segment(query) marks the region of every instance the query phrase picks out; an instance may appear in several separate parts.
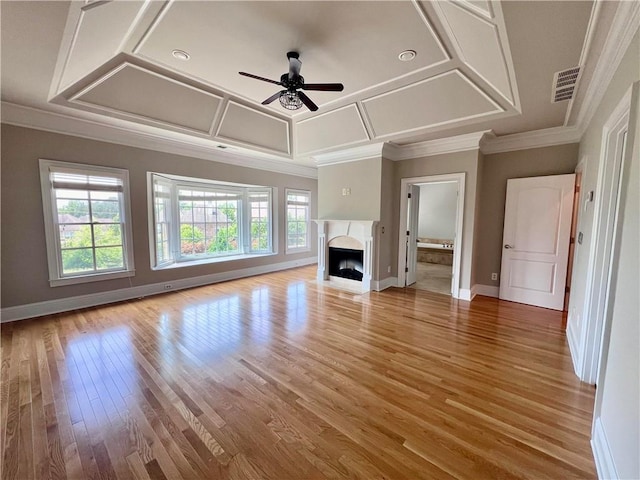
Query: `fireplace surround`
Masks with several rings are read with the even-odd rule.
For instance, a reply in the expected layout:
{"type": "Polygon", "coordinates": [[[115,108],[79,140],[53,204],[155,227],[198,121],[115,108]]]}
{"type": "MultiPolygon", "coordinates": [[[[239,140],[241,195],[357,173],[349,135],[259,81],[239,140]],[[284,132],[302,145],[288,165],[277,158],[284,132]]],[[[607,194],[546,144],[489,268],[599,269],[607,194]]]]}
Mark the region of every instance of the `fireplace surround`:
{"type": "Polygon", "coordinates": [[[324,220],[315,220],[318,225],[318,281],[327,282],[333,287],[359,292],[366,292],[371,291],[374,244],[374,228],[378,221],[358,220],[324,220]],[[339,258],[350,250],[349,259],[339,258]],[[342,275],[338,272],[343,269],[342,275]]]}

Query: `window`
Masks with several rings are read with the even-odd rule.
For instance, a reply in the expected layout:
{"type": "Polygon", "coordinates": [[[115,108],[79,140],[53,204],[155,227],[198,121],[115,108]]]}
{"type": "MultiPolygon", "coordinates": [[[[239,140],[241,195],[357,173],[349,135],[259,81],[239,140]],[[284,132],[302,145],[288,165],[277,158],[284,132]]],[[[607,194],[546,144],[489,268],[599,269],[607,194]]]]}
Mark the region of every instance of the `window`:
{"type": "Polygon", "coordinates": [[[310,206],[310,192],[306,191],[294,190],[286,189],[286,196],[287,232],[287,252],[292,253],[300,251],[306,251],[310,249],[309,240],[310,206]]]}
{"type": "Polygon", "coordinates": [[[129,218],[128,174],[126,170],[45,160],[40,160],[40,169],[50,281],[53,286],[101,280],[133,275],[134,270],[132,250],[132,239],[129,218]]]}
{"type": "Polygon", "coordinates": [[[273,253],[272,214],[272,188],[241,185],[150,173],[153,211],[153,231],[154,269],[200,261],[212,262],[273,253]]]}

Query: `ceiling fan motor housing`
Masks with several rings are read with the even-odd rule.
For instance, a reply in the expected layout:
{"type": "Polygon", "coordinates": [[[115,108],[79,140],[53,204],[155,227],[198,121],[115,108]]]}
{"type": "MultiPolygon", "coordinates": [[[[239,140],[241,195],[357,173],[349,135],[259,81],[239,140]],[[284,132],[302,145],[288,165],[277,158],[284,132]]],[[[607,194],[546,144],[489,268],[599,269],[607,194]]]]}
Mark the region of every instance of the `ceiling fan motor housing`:
{"type": "Polygon", "coordinates": [[[295,90],[304,87],[304,77],[300,75],[295,76],[291,79],[289,79],[289,75],[290,74],[286,73],[281,76],[280,81],[283,85],[283,86],[289,90],[295,90]]]}

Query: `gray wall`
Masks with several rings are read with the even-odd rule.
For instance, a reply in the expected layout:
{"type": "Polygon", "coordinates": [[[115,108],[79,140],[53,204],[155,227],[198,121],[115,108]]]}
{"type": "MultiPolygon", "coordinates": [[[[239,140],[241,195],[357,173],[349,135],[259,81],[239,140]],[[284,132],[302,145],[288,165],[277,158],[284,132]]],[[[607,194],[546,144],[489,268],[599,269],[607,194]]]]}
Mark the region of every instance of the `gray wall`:
{"type": "Polygon", "coordinates": [[[420,185],[419,211],[418,236],[436,239],[453,239],[455,235],[457,202],[457,183],[438,183],[435,184],[420,185]]]}
{"type": "Polygon", "coordinates": [[[376,280],[382,280],[388,277],[395,277],[397,274],[397,203],[399,197],[399,193],[394,182],[394,162],[387,159],[382,159],[381,180],[381,191],[380,222],[377,227],[377,240],[378,250],[377,263],[378,263],[376,280]],[[388,271],[390,266],[392,271],[388,271]]]}
{"type": "Polygon", "coordinates": [[[150,284],[312,257],[317,255],[316,227],[312,221],[311,252],[285,256],[284,193],[286,187],[310,190],[312,198],[312,218],[316,217],[317,180],[236,166],[227,164],[74,137],[7,125],[2,125],[1,233],[2,307],[7,307],[150,284]],[[151,270],[150,264],[146,174],[151,171],[209,179],[277,187],[279,244],[277,255],[265,257],[155,271],[151,270]],[[124,168],[129,170],[130,180],[134,252],[136,273],[129,284],[128,278],[57,287],[49,287],[41,193],[38,162],[39,158],[124,168]]]}
{"type": "Polygon", "coordinates": [[[378,158],[318,167],[318,218],[336,220],[380,220],[381,183],[382,159],[378,158]],[[343,188],[349,188],[352,194],[345,196],[341,195],[343,188]]]}
{"type": "Polygon", "coordinates": [[[640,366],[640,322],[638,318],[640,310],[639,294],[640,290],[640,262],[639,258],[640,240],[639,212],[640,200],[640,122],[638,122],[638,112],[640,108],[640,82],[637,81],[635,91],[635,142],[627,145],[635,144],[631,155],[627,155],[625,181],[622,187],[623,195],[621,223],[621,237],[618,245],[619,257],[614,265],[610,332],[608,344],[605,349],[606,356],[601,373],[600,386],[597,391],[597,406],[596,415],[600,414],[602,422],[620,478],[640,478],[640,386],[638,370],[640,366]]]}
{"type": "Polygon", "coordinates": [[[507,179],[573,173],[578,160],[578,144],[568,144],[556,146],[485,155],[483,165],[479,190],[479,196],[476,252],[475,265],[475,283],[498,286],[500,281],[491,281],[491,272],[499,273],[501,265],[503,227],[507,179]]]}
{"type": "MultiPolygon", "coordinates": [[[[478,150],[470,150],[468,151],[438,155],[396,162],[395,175],[395,182],[399,192],[401,179],[452,173],[465,173],[465,193],[463,231],[462,241],[458,243],[461,249],[461,266],[460,289],[470,289],[472,285],[472,267],[474,236],[474,226],[476,214],[476,195],[478,179],[478,150]]],[[[394,235],[398,236],[398,230],[396,226],[394,235]]],[[[397,264],[397,246],[395,255],[397,264]]],[[[395,210],[399,212],[399,207],[395,210]]]]}
{"type": "MultiPolygon", "coordinates": [[[[638,227],[640,212],[638,175],[639,150],[638,117],[638,92],[640,76],[640,33],[636,34],[629,47],[580,143],[580,158],[586,159],[581,188],[585,191],[596,190],[599,165],[601,157],[603,126],[623,96],[634,83],[634,102],[630,116],[630,130],[628,148],[626,159],[626,178],[622,189],[626,194],[621,205],[623,211],[619,257],[614,264],[614,290],[611,294],[610,309],[612,315],[608,317],[601,366],[601,374],[596,395],[595,418],[600,417],[619,478],[640,478],[640,467],[638,457],[640,449],[640,378],[638,373],[640,344],[638,328],[639,302],[639,248],[638,227]]],[[[569,304],[569,323],[574,322],[575,330],[580,332],[581,322],[588,321],[585,317],[585,301],[590,245],[594,240],[591,236],[594,220],[594,201],[585,208],[581,208],[578,218],[578,229],[584,233],[584,243],[576,247],[576,259],[573,271],[572,291],[569,304]]]]}

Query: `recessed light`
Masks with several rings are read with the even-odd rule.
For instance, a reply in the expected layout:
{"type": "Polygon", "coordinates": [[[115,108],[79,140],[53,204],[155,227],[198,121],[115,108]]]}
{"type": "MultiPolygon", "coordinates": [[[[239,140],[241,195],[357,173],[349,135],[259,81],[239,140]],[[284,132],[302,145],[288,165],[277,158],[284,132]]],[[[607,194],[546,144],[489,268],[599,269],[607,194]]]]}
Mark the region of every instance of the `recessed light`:
{"type": "Polygon", "coordinates": [[[186,52],[185,51],[176,49],[172,51],[172,55],[177,59],[181,60],[186,61],[190,59],[190,55],[186,52]]]}
{"type": "Polygon", "coordinates": [[[398,55],[399,60],[406,62],[409,61],[413,60],[416,56],[416,52],[413,50],[405,50],[398,55]]]}

